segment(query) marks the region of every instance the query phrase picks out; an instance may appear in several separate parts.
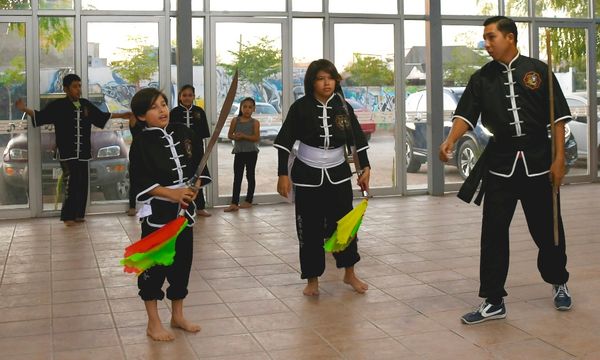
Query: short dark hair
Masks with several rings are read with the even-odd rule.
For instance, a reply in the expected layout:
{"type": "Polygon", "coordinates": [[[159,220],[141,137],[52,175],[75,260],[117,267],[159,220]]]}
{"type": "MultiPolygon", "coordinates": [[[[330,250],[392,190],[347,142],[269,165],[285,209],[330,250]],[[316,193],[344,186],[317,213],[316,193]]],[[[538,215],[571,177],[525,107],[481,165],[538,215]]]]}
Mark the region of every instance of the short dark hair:
{"type": "Polygon", "coordinates": [[[483,26],[486,26],[492,24],[496,24],[498,31],[502,32],[505,36],[511,32],[514,36],[515,44],[517,43],[518,37],[518,32],[516,24],[513,20],[507,17],[503,16],[495,16],[489,18],[484,21],[483,26]]]}
{"type": "Polygon", "coordinates": [[[81,79],[78,75],[74,74],[67,74],[63,79],[63,87],[69,87],[73,82],[77,81],[81,82],[81,79]]]}
{"type": "Polygon", "coordinates": [[[304,80],[304,87],[306,95],[314,95],[314,84],[318,72],[323,71],[327,73],[333,77],[336,81],[336,89],[338,86],[342,79],[335,66],[332,62],[326,59],[320,59],[314,61],[310,63],[307,69],[304,80]]]}
{"type": "Polygon", "coordinates": [[[195,95],[195,90],[194,86],[193,86],[189,84],[186,84],[182,86],[178,93],[177,99],[179,103],[179,99],[181,96],[182,92],[190,88],[195,95]]]}
{"type": "Polygon", "coordinates": [[[240,101],[239,105],[239,109],[238,116],[242,116],[243,114],[242,110],[242,106],[244,103],[245,102],[251,102],[255,107],[256,103],[255,100],[251,97],[247,97],[240,101]]]}
{"type": "Polygon", "coordinates": [[[138,91],[132,98],[130,103],[131,109],[136,118],[145,114],[152,106],[156,100],[160,97],[162,97],[168,105],[168,101],[166,95],[161,91],[155,88],[145,88],[138,91]]]}

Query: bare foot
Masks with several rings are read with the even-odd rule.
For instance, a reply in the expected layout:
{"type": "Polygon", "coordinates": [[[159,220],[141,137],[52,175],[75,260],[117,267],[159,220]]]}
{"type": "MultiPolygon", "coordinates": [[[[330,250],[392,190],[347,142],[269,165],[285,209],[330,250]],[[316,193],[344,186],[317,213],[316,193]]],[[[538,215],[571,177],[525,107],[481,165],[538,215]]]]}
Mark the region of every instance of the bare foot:
{"type": "Polygon", "coordinates": [[[200,209],[196,211],[197,216],[204,217],[209,217],[213,215],[209,212],[203,209],[200,209]]]}
{"type": "Polygon", "coordinates": [[[79,223],[87,221],[83,218],[77,218],[76,217],[75,222],[79,223]]]}
{"type": "Polygon", "coordinates": [[[200,325],[194,324],[183,318],[178,319],[172,318],[171,321],[171,327],[175,328],[179,328],[185,331],[193,333],[199,332],[201,329],[200,325]]]}
{"type": "Polygon", "coordinates": [[[254,205],[253,204],[246,201],[242,202],[239,206],[239,207],[244,209],[246,208],[250,208],[254,205]]]}
{"type": "Polygon", "coordinates": [[[65,220],[64,223],[65,226],[72,226],[76,224],[77,223],[73,220],[65,220]]]}
{"type": "Polygon", "coordinates": [[[151,325],[149,322],[147,329],[147,335],[156,341],[171,341],[175,339],[175,338],[174,334],[166,330],[160,323],[155,325],[151,325]]]}
{"type": "Polygon", "coordinates": [[[319,295],[318,282],[318,278],[309,278],[306,286],[303,291],[304,296],[317,296],[319,295]]]}
{"type": "Polygon", "coordinates": [[[224,212],[232,212],[237,211],[239,210],[239,206],[235,204],[231,204],[230,206],[225,209],[224,208],[224,212]]]}
{"type": "Polygon", "coordinates": [[[362,281],[357,277],[356,276],[353,271],[347,271],[344,277],[344,283],[351,285],[356,292],[361,293],[365,293],[368,289],[368,284],[362,281]]]}
{"type": "Polygon", "coordinates": [[[127,216],[135,216],[137,212],[136,213],[136,208],[129,208],[126,212],[127,216]]]}

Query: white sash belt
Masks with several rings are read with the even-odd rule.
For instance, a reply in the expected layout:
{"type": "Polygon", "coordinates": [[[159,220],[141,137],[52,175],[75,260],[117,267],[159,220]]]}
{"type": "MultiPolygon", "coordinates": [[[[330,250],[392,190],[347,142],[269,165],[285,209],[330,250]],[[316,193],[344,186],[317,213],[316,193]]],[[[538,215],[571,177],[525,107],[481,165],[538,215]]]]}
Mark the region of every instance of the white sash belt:
{"type": "MultiPolygon", "coordinates": [[[[136,215],[138,219],[141,219],[146,217],[152,215],[152,210],[151,206],[149,202],[151,199],[148,202],[142,203],[137,212],[136,215]]],[[[175,189],[182,188],[186,186],[186,183],[182,183],[173,185],[168,186],[164,186],[170,189],[175,189]]],[[[155,199],[159,199],[165,201],[172,202],[172,201],[166,198],[158,197],[154,197],[155,199]]]]}
{"type": "Polygon", "coordinates": [[[331,168],[339,165],[345,162],[344,148],[343,146],[332,149],[323,149],[310,146],[300,142],[296,157],[308,165],[315,168],[331,168]]]}

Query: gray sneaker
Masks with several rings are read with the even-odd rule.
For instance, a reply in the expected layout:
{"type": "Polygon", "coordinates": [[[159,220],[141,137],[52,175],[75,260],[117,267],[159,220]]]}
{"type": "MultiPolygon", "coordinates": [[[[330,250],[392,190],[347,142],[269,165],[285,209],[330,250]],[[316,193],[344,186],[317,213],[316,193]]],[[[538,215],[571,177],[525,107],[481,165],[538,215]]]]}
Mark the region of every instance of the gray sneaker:
{"type": "Polygon", "coordinates": [[[569,293],[568,288],[566,284],[559,285],[553,285],[553,297],[554,305],[557,310],[564,311],[571,309],[572,305],[572,299],[569,293]]]}
{"type": "Polygon", "coordinates": [[[488,303],[485,301],[474,311],[466,314],[461,317],[462,322],[469,325],[474,324],[480,323],[486,321],[496,319],[501,319],[506,317],[506,310],[503,300],[500,305],[495,305],[488,303]]]}

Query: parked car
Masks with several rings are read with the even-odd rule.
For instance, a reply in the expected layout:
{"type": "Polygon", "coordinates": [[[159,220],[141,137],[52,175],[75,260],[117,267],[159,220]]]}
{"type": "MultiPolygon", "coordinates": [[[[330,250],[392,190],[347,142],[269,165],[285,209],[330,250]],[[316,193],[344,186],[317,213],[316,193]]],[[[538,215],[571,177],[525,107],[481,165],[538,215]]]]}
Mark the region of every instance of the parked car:
{"type": "MultiPolygon", "coordinates": [[[[566,94],[565,97],[570,108],[573,119],[569,122],[569,126],[578,146],[578,157],[582,159],[588,159],[588,96],[587,92],[576,92],[571,94],[566,94]]],[[[598,141],[600,141],[600,106],[597,112],[598,125],[597,129],[598,141]]],[[[600,150],[600,146],[592,146],[598,153],[600,155],[600,150]]],[[[598,104],[600,104],[600,92],[597,95],[598,104]]],[[[600,162],[600,156],[599,157],[599,164],[600,162]]]]}
{"type": "MultiPolygon", "coordinates": [[[[405,148],[406,152],[407,172],[413,173],[418,171],[423,163],[427,161],[428,148],[427,139],[427,128],[426,91],[424,90],[409,95],[406,100],[406,129],[407,136],[405,148]]],[[[453,157],[448,164],[456,166],[461,177],[466,179],[492,135],[478,120],[475,129],[467,131],[456,143],[453,157]]],[[[465,90],[461,87],[449,87],[443,89],[444,129],[444,138],[449,134],[452,124],[452,117],[460,98],[465,90]]],[[[577,160],[577,143],[567,124],[565,128],[565,148],[567,168],[571,167],[577,160]]]]}
{"type": "MultiPolygon", "coordinates": [[[[271,104],[263,102],[257,102],[255,110],[252,116],[253,117],[260,121],[260,143],[272,143],[277,135],[281,127],[281,115],[271,104]]],[[[219,141],[230,141],[228,137],[228,133],[231,121],[239,112],[239,103],[233,103],[228,117],[224,126],[219,135],[219,141]]]]}
{"type": "MultiPolygon", "coordinates": [[[[91,148],[92,158],[89,162],[90,168],[89,178],[91,191],[97,190],[103,192],[105,200],[122,200],[128,198],[129,185],[128,176],[128,149],[123,138],[121,131],[113,130],[105,130],[99,131],[93,130],[91,134],[91,148]]],[[[28,154],[27,137],[25,133],[14,134],[4,149],[2,159],[1,175],[7,191],[17,194],[26,194],[28,187],[28,154]]],[[[62,170],[56,156],[55,136],[53,132],[42,131],[41,138],[42,183],[44,194],[55,194],[56,184],[62,173],[62,170]]],[[[91,101],[103,111],[108,111],[104,102],[102,93],[88,97],[91,101]]],[[[42,107],[46,105],[43,103],[55,98],[65,96],[61,94],[46,94],[42,101],[42,107]]],[[[22,203],[27,201],[23,197],[17,202],[22,203]]]]}
{"type": "Polygon", "coordinates": [[[368,142],[371,138],[372,134],[376,131],[376,123],[373,117],[373,112],[369,111],[369,109],[354,99],[350,98],[345,99],[352,107],[360,125],[360,126],[366,137],[368,142]]]}

